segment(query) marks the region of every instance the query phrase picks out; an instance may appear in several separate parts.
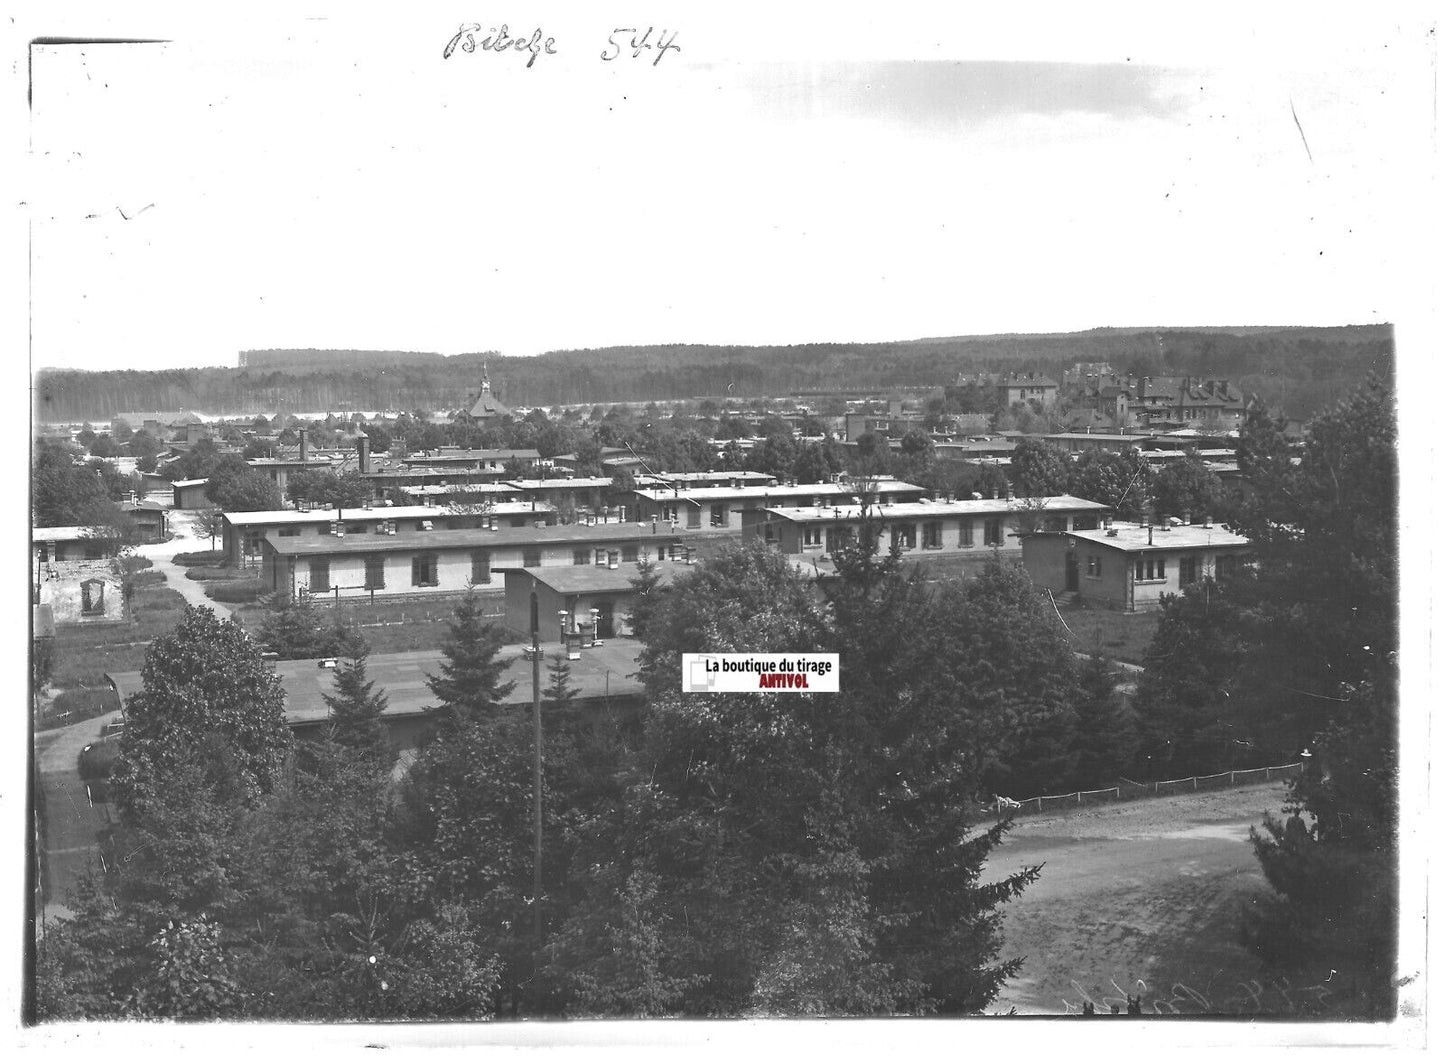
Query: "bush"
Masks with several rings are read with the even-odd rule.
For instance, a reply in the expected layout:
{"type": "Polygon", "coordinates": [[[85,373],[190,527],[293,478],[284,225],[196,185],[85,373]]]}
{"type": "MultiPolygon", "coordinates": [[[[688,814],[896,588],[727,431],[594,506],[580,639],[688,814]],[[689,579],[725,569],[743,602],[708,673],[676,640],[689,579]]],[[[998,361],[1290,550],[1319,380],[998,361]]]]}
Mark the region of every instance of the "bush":
{"type": "Polygon", "coordinates": [[[48,716],[48,723],[52,726],[64,726],[121,709],[120,700],[114,689],[107,686],[81,687],[61,691],[55,698],[48,716]],[[63,713],[69,713],[69,717],[62,717],[63,713]]]}
{"type": "Polygon", "coordinates": [[[108,779],[113,765],[119,754],[119,742],[114,737],[100,740],[86,747],[80,754],[78,768],[81,778],[88,782],[108,779]]]}
{"type": "Polygon", "coordinates": [[[253,602],[270,591],[262,581],[257,580],[234,580],[219,582],[206,587],[205,594],[214,601],[226,603],[240,603],[253,602]]]}
{"type": "Polygon", "coordinates": [[[188,568],[185,573],[186,578],[196,581],[221,581],[254,578],[254,574],[246,570],[222,566],[199,566],[188,568]]]}
{"type": "Polygon", "coordinates": [[[172,559],[173,563],[180,565],[216,565],[223,564],[227,558],[225,552],[220,550],[185,552],[176,554],[172,559]]]}
{"type": "Polygon", "coordinates": [[[134,578],[134,586],[138,588],[157,585],[165,583],[167,579],[166,573],[157,571],[145,571],[137,574],[134,578]]]}

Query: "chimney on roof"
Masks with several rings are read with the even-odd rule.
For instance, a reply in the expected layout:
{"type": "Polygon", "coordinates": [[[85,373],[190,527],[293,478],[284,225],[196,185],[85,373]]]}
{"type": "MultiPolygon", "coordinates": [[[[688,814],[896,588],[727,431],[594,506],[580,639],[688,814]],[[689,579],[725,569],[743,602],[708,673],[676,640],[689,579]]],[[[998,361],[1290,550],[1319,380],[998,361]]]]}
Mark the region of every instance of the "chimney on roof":
{"type": "Polygon", "coordinates": [[[304,427],[298,428],[299,444],[299,460],[303,463],[307,461],[309,453],[308,442],[308,430],[304,427]]]}
{"type": "Polygon", "coordinates": [[[358,460],[358,471],[363,474],[369,474],[371,470],[370,440],[368,436],[362,434],[357,438],[358,460]]]}
{"type": "Polygon", "coordinates": [[[1202,527],[1208,528],[1212,526],[1212,516],[1208,514],[1203,517],[1202,527]]]}
{"type": "Polygon", "coordinates": [[[1192,515],[1190,511],[1184,511],[1182,515],[1182,521],[1183,525],[1187,526],[1191,524],[1191,517],[1192,515]]]}

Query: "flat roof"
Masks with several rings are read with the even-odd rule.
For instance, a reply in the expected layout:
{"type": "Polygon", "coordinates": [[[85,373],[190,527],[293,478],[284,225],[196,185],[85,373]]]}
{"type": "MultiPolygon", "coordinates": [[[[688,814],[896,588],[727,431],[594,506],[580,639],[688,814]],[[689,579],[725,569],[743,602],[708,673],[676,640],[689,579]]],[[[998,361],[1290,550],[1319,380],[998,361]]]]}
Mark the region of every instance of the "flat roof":
{"type": "Polygon", "coordinates": [[[107,538],[104,528],[97,526],[56,526],[56,527],[32,528],[32,540],[49,542],[107,538]]]}
{"type": "Polygon", "coordinates": [[[637,483],[652,482],[666,483],[724,479],[729,480],[755,481],[762,480],[777,480],[772,475],[756,471],[723,470],[708,472],[662,473],[645,475],[636,477],[637,483]]]}
{"type": "Polygon", "coordinates": [[[609,477],[555,477],[546,479],[518,479],[504,482],[510,487],[522,490],[542,490],[563,487],[581,488],[610,487],[614,481],[609,477]]]}
{"type": "MultiPolygon", "coordinates": [[[[561,594],[620,592],[631,590],[631,583],[639,574],[639,566],[628,562],[615,569],[596,565],[561,565],[532,568],[503,567],[493,570],[503,572],[508,579],[529,577],[561,594]]],[[[671,582],[679,569],[689,567],[676,562],[656,565],[655,571],[661,584],[665,585],[671,582]]]]}
{"type": "Polygon", "coordinates": [[[1112,528],[1064,533],[1075,539],[1126,552],[1144,552],[1199,548],[1244,548],[1250,545],[1250,539],[1229,531],[1219,525],[1178,525],[1166,530],[1161,526],[1154,526],[1151,545],[1148,526],[1116,522],[1112,528]],[[1110,529],[1118,534],[1111,535],[1110,529]]]}
{"type": "MultiPolygon", "coordinates": [[[[480,528],[398,532],[394,535],[361,534],[299,538],[267,534],[266,541],[277,553],[285,556],[372,553],[419,549],[479,549],[502,546],[523,545],[652,542],[673,542],[682,539],[682,529],[675,530],[662,523],[655,534],[646,526],[630,523],[553,525],[542,527],[484,529],[480,528]]],[[[702,529],[693,529],[694,535],[702,529]]]]}
{"type": "Polygon", "coordinates": [[[540,458],[540,453],[535,449],[523,448],[516,449],[447,450],[443,449],[420,452],[402,457],[402,461],[408,463],[415,461],[419,463],[436,462],[449,462],[475,460],[490,460],[516,458],[540,458]]]}
{"type": "MultiPolygon", "coordinates": [[[[1111,506],[1065,495],[1036,498],[970,499],[947,501],[925,501],[905,503],[892,503],[868,506],[868,514],[882,519],[943,517],[1026,512],[1038,509],[1045,512],[1108,511],[1111,506]]],[[[862,519],[861,507],[769,507],[764,512],[790,521],[807,522],[862,519]]]]}
{"type": "Polygon", "coordinates": [[[404,485],[393,489],[405,494],[413,494],[422,496],[451,493],[470,494],[499,494],[510,495],[516,493],[512,485],[497,481],[480,483],[449,483],[418,485],[404,485]]]}
{"type": "MultiPolygon", "coordinates": [[[[701,502],[741,498],[766,498],[773,495],[794,496],[811,495],[820,497],[846,495],[850,497],[859,493],[860,485],[855,483],[828,483],[811,484],[729,487],[711,487],[674,490],[670,488],[654,488],[636,489],[636,494],[652,501],[666,501],[674,498],[701,502]]],[[[895,480],[882,480],[870,485],[873,492],[923,492],[925,488],[895,480]]]]}
{"type": "Polygon", "coordinates": [[[444,508],[435,506],[390,506],[378,505],[371,508],[355,507],[343,509],[338,516],[338,510],[316,507],[309,511],[289,510],[240,512],[223,514],[229,524],[239,527],[269,524],[321,523],[339,520],[346,521],[393,519],[412,519],[454,515],[444,508]]]}
{"type": "MultiPolygon", "coordinates": [[[[444,655],[437,649],[370,655],[367,660],[367,675],[389,696],[385,717],[416,716],[437,703],[427,684],[428,677],[439,672],[444,655]]],[[[579,697],[630,696],[641,691],[641,684],[633,675],[641,643],[629,638],[604,639],[604,646],[583,648],[581,660],[571,662],[571,684],[580,688],[579,697]]],[[[330,711],[323,696],[334,693],[335,670],[319,667],[316,659],[272,662],[286,694],[286,717],[291,724],[327,720],[330,711]]],[[[504,666],[503,680],[517,683],[506,704],[531,704],[531,665],[523,659],[523,650],[531,641],[506,644],[497,656],[504,666]]],[[[143,688],[140,671],[107,673],[123,701],[143,688]]],[[[541,647],[548,657],[560,651],[555,624],[543,627],[541,647]]]]}

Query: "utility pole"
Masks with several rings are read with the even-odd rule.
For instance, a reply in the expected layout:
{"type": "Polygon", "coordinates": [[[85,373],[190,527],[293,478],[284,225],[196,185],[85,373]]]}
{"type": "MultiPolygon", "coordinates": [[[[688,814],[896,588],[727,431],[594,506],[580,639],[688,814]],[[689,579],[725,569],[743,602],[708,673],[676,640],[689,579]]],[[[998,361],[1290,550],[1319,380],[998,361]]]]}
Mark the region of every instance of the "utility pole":
{"type": "Polygon", "coordinates": [[[543,940],[542,905],[542,742],[539,623],[538,600],[534,576],[531,598],[532,670],[534,750],[533,792],[534,814],[534,877],[533,881],[535,926],[537,958],[534,962],[534,979],[536,964],[539,960],[543,940]]]}

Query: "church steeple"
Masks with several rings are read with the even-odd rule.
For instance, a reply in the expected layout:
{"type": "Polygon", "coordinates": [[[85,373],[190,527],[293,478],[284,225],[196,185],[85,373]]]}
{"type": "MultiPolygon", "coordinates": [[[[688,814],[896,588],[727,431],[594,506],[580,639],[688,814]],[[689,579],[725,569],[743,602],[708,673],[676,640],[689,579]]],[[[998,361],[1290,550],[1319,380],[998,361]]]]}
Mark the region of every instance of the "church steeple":
{"type": "Polygon", "coordinates": [[[482,377],[480,383],[481,395],[489,395],[492,391],[487,362],[484,361],[482,377]]]}

